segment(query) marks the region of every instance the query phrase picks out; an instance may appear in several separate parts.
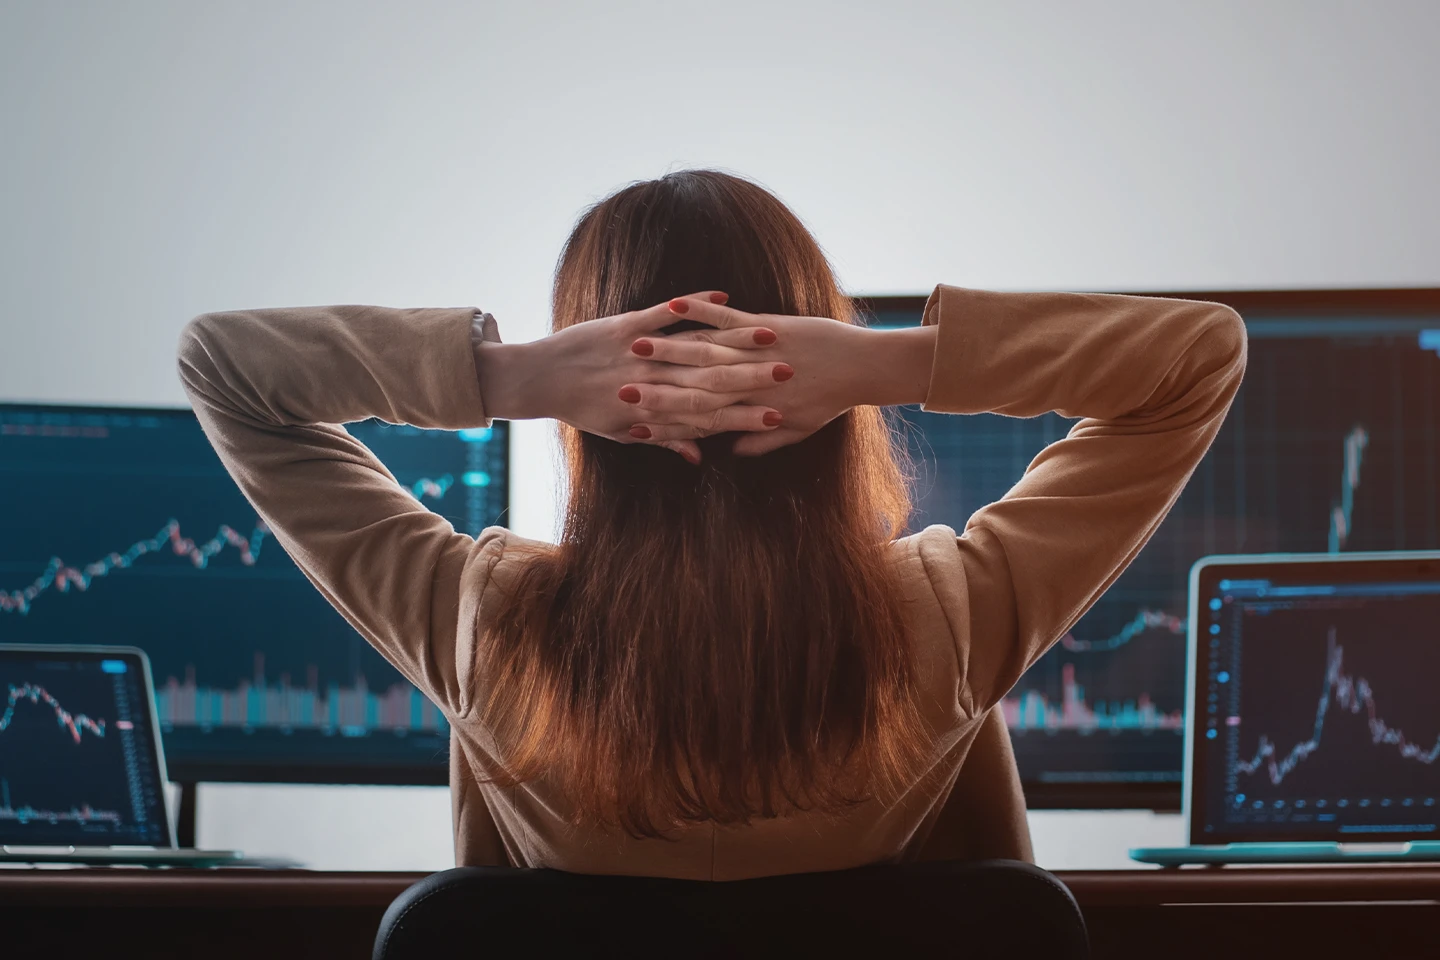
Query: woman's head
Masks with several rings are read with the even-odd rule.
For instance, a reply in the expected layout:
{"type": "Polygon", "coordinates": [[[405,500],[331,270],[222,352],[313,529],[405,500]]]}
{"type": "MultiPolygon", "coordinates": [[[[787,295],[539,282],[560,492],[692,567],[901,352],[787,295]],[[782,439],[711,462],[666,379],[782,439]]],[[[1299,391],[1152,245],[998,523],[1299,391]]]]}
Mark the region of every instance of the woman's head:
{"type": "MultiPolygon", "coordinates": [[[[801,807],[835,807],[903,783],[913,770],[924,736],[912,695],[909,649],[886,543],[902,529],[911,506],[890,433],[877,408],[855,408],[801,442],[758,458],[735,457],[726,435],[704,439],[699,468],[656,446],[619,443],[563,427],[570,488],[560,549],[529,564],[483,645],[480,669],[489,719],[503,738],[506,767],[502,783],[544,776],[569,793],[580,819],[619,825],[634,835],[653,835],[689,821],[736,823],[801,807]]],[[[723,290],[732,306],[748,312],[818,316],[854,323],[854,315],[814,237],[778,199],[754,183],[713,171],[687,171],[627,187],[590,208],[580,219],[562,253],[554,288],[554,328],[639,309],[699,290],[723,290]]]]}

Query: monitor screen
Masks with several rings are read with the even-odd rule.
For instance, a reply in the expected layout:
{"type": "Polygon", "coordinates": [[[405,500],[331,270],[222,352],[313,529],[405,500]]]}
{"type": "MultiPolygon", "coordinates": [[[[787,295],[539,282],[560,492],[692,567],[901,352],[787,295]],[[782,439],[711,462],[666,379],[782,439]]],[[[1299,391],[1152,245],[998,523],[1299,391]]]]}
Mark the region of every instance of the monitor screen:
{"type": "Polygon", "coordinates": [[[1197,626],[1193,698],[1198,722],[1194,735],[1195,804],[1191,811],[1191,841],[1220,844],[1260,837],[1277,840],[1362,840],[1435,839],[1440,832],[1440,711],[1431,685],[1440,665],[1434,625],[1440,621],[1440,553],[1428,558],[1203,566],[1197,572],[1197,626]]]}
{"type": "Polygon", "coordinates": [[[164,807],[163,770],[154,743],[154,729],[142,655],[127,650],[83,651],[12,646],[0,646],[0,757],[0,845],[172,845],[164,807]]]}
{"type": "MultiPolygon", "coordinates": [[[[1187,584],[1190,566],[1210,554],[1440,548],[1440,303],[1429,316],[1356,309],[1352,313],[1279,311],[1238,305],[1249,329],[1249,361],[1242,388],[1213,447],[1198,467],[1176,505],[1136,560],[1068,634],[1027,673],[1002,703],[1031,804],[1124,804],[1124,790],[1151,785],[1160,805],[1178,805],[1183,753],[1187,584]]],[[[1073,423],[1053,414],[1032,419],[931,414],[907,407],[902,413],[918,473],[915,530],[936,522],[962,529],[971,512],[1004,495],[1043,446],[1062,437],[1073,423]]],[[[881,324],[918,323],[919,303],[874,301],[870,304],[881,324]]]]}
{"type": "MultiPolygon", "coordinates": [[[[346,782],[445,782],[449,731],[441,715],[339,616],[278,546],[227,474],[190,411],[59,407],[6,404],[0,412],[0,642],[129,644],[147,651],[154,670],[159,718],[171,776],[178,780],[280,780],[346,782]]],[[[508,445],[506,425],[458,432],[432,431],[368,421],[347,426],[420,501],[469,534],[506,520],[508,445]]]]}

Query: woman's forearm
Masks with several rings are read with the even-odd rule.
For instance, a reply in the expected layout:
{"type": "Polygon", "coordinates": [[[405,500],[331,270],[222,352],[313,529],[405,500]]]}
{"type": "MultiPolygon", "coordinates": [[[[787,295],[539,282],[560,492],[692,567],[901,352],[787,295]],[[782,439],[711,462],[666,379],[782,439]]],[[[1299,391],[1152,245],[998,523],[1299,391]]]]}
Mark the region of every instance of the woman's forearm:
{"type": "Polygon", "coordinates": [[[882,406],[920,404],[926,401],[933,366],[937,331],[934,326],[867,329],[865,341],[853,374],[853,389],[857,405],[882,406]]]}
{"type": "Polygon", "coordinates": [[[406,310],[371,306],[345,305],[231,311],[197,316],[183,330],[177,352],[181,378],[208,432],[210,416],[241,419],[269,427],[343,423],[374,417],[423,427],[458,429],[482,424],[486,418],[469,353],[472,308],[427,308],[406,310]]]}
{"type": "Polygon", "coordinates": [[[475,366],[483,404],[488,416],[506,420],[534,419],[553,415],[546,365],[542,362],[543,340],[530,343],[508,344],[487,340],[474,343],[475,366]]]}
{"type": "Polygon", "coordinates": [[[1027,418],[1055,410],[1067,417],[1111,420],[1123,417],[1157,419],[1188,407],[1205,406],[1229,386],[1229,378],[1218,374],[1238,361],[1243,368],[1245,330],[1237,312],[1217,303],[1150,297],[1076,293],[1006,293],[941,286],[926,305],[925,323],[938,330],[933,373],[925,408],[947,413],[996,413],[1027,418]]]}

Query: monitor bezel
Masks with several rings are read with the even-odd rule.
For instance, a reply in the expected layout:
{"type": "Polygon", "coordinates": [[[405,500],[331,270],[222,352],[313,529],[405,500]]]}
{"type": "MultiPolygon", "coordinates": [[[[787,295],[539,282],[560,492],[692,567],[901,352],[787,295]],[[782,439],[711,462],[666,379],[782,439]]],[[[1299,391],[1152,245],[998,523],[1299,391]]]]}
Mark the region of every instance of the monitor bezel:
{"type": "MultiPolygon", "coordinates": [[[[1374,288],[1340,288],[1221,290],[1153,290],[1093,289],[1080,292],[1181,299],[1220,303],[1236,310],[1244,317],[1326,316],[1368,318],[1380,321],[1401,317],[1440,315],[1440,287],[1374,288]]],[[[1021,782],[1029,809],[1136,809],[1185,814],[1183,781],[1141,783],[1131,782],[1052,783],[1029,779],[1021,782]]],[[[875,325],[910,325],[920,318],[929,299],[926,295],[860,295],[853,299],[862,321],[875,325]]]]}
{"type": "MultiPolygon", "coordinates": [[[[312,763],[204,762],[171,762],[168,773],[176,783],[208,782],[443,786],[449,783],[449,750],[433,764],[328,764],[317,766],[312,763]]],[[[0,412],[18,411],[72,415],[123,416],[159,416],[197,421],[193,408],[178,405],[74,404],[8,399],[0,402],[0,412]]],[[[496,524],[507,525],[510,495],[510,432],[507,421],[495,421],[496,426],[505,425],[496,435],[503,446],[503,456],[507,466],[506,507],[496,524]]],[[[157,748],[164,760],[163,741],[160,737],[158,715],[152,701],[151,714],[156,726],[157,748]]],[[[175,837],[175,822],[166,812],[173,847],[175,837]]],[[[27,646],[0,641],[0,649],[27,646]]],[[[53,648],[78,649],[73,645],[54,644],[53,648]]],[[[146,657],[147,675],[150,668],[146,657]]]]}
{"type": "Polygon", "coordinates": [[[1200,597],[1209,596],[1212,588],[1220,579],[1297,579],[1324,567],[1326,579],[1354,582],[1393,581],[1399,582],[1440,578],[1440,550],[1337,553],[1221,555],[1200,558],[1190,569],[1186,672],[1186,716],[1182,814],[1190,844],[1208,845],[1241,842],[1378,842],[1397,843],[1413,840],[1436,840],[1440,831],[1408,833],[1389,831],[1339,833],[1337,829],[1275,833],[1267,836],[1263,825],[1241,832],[1205,832],[1206,795],[1205,764],[1196,764],[1196,725],[1192,719],[1205,682],[1199,639],[1200,597]]]}
{"type": "Polygon", "coordinates": [[[148,655],[140,648],[128,645],[37,644],[13,643],[0,643],[0,659],[16,655],[29,655],[61,660],[71,657],[83,657],[87,659],[132,659],[137,662],[141,671],[146,693],[145,709],[148,714],[152,740],[152,759],[155,763],[159,784],[159,807],[166,840],[166,848],[173,849],[177,847],[176,824],[170,813],[165,787],[169,781],[154,692],[153,676],[148,655]]]}

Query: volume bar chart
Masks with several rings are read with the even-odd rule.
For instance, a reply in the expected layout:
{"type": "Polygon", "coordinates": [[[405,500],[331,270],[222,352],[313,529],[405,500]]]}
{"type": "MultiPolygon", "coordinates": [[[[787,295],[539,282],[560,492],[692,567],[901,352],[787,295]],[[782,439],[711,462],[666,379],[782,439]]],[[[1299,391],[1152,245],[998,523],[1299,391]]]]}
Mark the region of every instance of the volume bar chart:
{"type": "Polygon", "coordinates": [[[1062,730],[1082,731],[1107,730],[1182,730],[1184,723],[1183,710],[1164,712],[1144,692],[1132,700],[1087,703],[1084,689],[1076,683],[1074,664],[1065,664],[1062,668],[1062,696],[1059,704],[1053,704],[1043,695],[1033,690],[1002,700],[1002,707],[1008,727],[1013,731],[1038,730],[1062,730]]]}
{"type": "Polygon", "coordinates": [[[312,730],[360,736],[379,731],[445,733],[449,728],[439,710],[413,687],[399,682],[378,693],[369,690],[363,674],[347,687],[334,682],[321,688],[312,667],[306,685],[296,687],[285,674],[275,683],[266,681],[263,671],[263,655],[257,654],[256,678],[225,690],[196,684],[193,667],[182,681],[172,676],[156,690],[158,716],[163,726],[223,727],[249,729],[312,730]]]}

